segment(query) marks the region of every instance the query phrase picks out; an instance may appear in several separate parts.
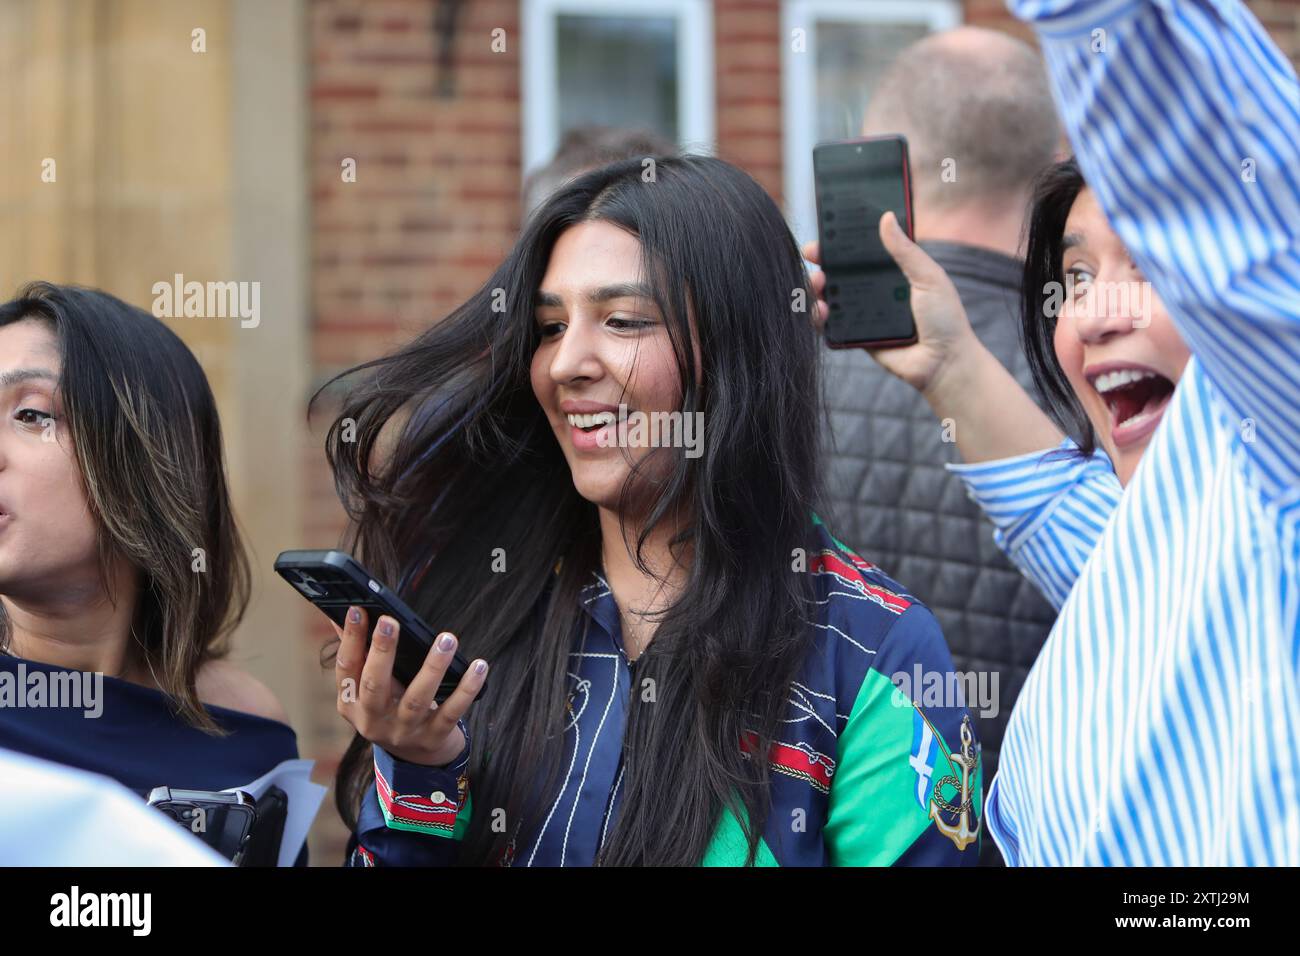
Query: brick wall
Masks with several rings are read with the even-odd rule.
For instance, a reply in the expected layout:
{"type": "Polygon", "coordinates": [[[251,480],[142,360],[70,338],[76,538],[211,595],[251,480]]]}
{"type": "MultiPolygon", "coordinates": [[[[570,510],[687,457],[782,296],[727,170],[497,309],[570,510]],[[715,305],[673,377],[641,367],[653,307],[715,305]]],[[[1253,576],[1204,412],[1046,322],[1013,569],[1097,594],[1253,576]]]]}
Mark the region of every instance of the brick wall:
{"type": "MultiPolygon", "coordinates": [[[[313,371],[317,382],[355,363],[381,354],[466,298],[508,251],[517,228],[520,174],[518,8],[517,0],[475,0],[461,5],[454,41],[444,52],[434,0],[320,0],[310,5],[311,96],[313,371]],[[490,52],[491,30],[507,30],[507,52],[490,52]],[[341,163],[356,160],[356,182],[344,182],[341,163]],[[450,72],[455,85],[445,91],[440,82],[450,72]]],[[[309,510],[304,547],[336,544],[344,522],[321,451],[326,414],[321,414],[306,450],[309,510]]],[[[333,708],[333,690],[326,680],[315,729],[325,743],[316,755],[327,772],[350,735],[333,708]]],[[[328,806],[313,835],[313,859],[326,865],[341,859],[344,831],[328,806]]],[[[333,636],[322,617],[308,638],[313,649],[333,636]]]]}
{"type": "Polygon", "coordinates": [[[779,200],[782,192],[781,55],[781,29],[779,4],[770,0],[716,0],[714,5],[717,156],[745,169],[779,200]]]}
{"type": "MultiPolygon", "coordinates": [[[[380,354],[468,297],[509,249],[519,225],[520,143],[519,0],[476,0],[462,4],[453,40],[444,51],[435,0],[317,0],[310,4],[313,360],[315,380],[380,354]],[[496,27],[506,30],[506,51],[492,53],[490,36],[496,27]],[[356,160],[356,182],[342,181],[341,162],[356,160]]],[[[780,201],[782,185],[780,6],[778,0],[714,0],[718,155],[747,169],[780,201]]],[[[302,546],[329,546],[336,543],[344,523],[321,452],[323,437],[319,424],[306,448],[308,515],[302,546]]],[[[327,774],[348,736],[334,709],[329,672],[322,672],[316,718],[306,738],[321,742],[315,754],[327,774]]],[[[1291,57],[1300,56],[1300,0],[1258,0],[1249,4],[1291,57]]],[[[316,863],[332,864],[341,857],[344,833],[331,807],[325,807],[313,835],[312,850],[316,863]]],[[[965,22],[1031,35],[1008,15],[1002,0],[966,0],[965,22]]],[[[313,651],[333,635],[320,618],[306,638],[313,651]]]]}
{"type": "Polygon", "coordinates": [[[1247,4],[1287,56],[1295,63],[1300,63],[1300,0],[1251,0],[1247,4]]]}

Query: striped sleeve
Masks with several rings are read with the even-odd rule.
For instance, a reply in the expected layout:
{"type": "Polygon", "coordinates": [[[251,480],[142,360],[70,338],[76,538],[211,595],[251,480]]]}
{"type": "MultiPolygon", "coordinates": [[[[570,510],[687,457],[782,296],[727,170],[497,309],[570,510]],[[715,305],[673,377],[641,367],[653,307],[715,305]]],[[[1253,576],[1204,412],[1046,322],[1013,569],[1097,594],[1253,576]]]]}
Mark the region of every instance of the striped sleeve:
{"type": "Polygon", "coordinates": [[[470,752],[468,732],[461,723],[467,741],[461,753],[452,763],[442,767],[427,767],[398,760],[378,745],[373,745],[375,783],[363,795],[356,831],[349,843],[344,866],[364,867],[385,866],[453,866],[472,810],[466,773],[470,752]]]}
{"type": "Polygon", "coordinates": [[[1300,160],[1300,93],[1293,67],[1239,0],[1008,0],[1012,12],[1036,27],[1049,69],[1053,91],[1085,177],[1113,227],[1156,290],[1243,437],[1242,445],[1265,500],[1283,505],[1300,500],[1300,160]]]}
{"type": "Polygon", "coordinates": [[[1061,607],[1117,505],[1122,490],[1108,457],[1100,450],[1085,458],[1069,437],[1055,450],[978,463],[945,465],[962,480],[970,497],[995,524],[994,541],[1057,609],[1061,607]]]}

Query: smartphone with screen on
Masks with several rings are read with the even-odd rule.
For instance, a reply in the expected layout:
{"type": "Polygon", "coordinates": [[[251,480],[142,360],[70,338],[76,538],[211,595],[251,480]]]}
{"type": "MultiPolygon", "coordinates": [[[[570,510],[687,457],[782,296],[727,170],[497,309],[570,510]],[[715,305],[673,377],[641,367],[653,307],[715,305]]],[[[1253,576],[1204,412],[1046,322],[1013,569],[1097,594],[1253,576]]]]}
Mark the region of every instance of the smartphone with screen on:
{"type": "MultiPolygon", "coordinates": [[[[407,687],[418,673],[433,645],[436,633],[395,594],[381,584],[348,554],[338,551],[316,551],[298,550],[281,552],[274,565],[274,570],[310,602],[322,611],[341,628],[345,627],[346,612],[351,605],[364,608],[368,615],[368,626],[372,631],[380,615],[386,615],[397,621],[400,627],[393,671],[394,677],[407,687]]],[[[456,652],[434,697],[440,704],[453,692],[469,666],[460,654],[456,652]]]]}
{"type": "Polygon", "coordinates": [[[813,151],[814,181],[817,203],[821,265],[826,275],[825,297],[830,310],[824,334],[830,348],[909,346],[918,340],[910,303],[910,285],[879,239],[879,220],[886,210],[893,210],[903,231],[912,237],[912,214],[908,152],[905,137],[894,135],[818,144],[813,151]]]}

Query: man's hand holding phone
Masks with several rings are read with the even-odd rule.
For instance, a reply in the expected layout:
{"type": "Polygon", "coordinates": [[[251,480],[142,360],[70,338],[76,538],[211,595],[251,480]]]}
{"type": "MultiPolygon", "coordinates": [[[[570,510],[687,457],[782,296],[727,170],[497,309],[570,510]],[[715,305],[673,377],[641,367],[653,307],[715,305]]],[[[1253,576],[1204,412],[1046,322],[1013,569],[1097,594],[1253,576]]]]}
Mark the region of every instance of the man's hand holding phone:
{"type": "MultiPolygon", "coordinates": [[[[951,377],[950,373],[961,364],[961,360],[983,349],[968,320],[955,286],[941,267],[903,232],[892,210],[882,214],[879,224],[880,238],[886,249],[905,275],[911,287],[911,309],[917,331],[917,343],[903,347],[863,348],[885,369],[927,396],[951,377]]],[[[812,286],[818,301],[814,322],[820,332],[830,312],[825,300],[826,273],[818,271],[811,275],[812,286]]],[[[820,244],[814,241],[803,245],[802,252],[807,260],[820,265],[820,244]]]]}
{"type": "Polygon", "coordinates": [[[454,655],[457,644],[455,636],[445,633],[438,635],[419,672],[405,689],[393,678],[393,667],[399,635],[399,622],[386,615],[379,617],[367,650],[368,617],[364,608],[350,607],[343,629],[334,624],[341,640],[335,663],[338,712],[366,739],[402,761],[427,766],[443,766],[456,759],[465,746],[465,737],[457,724],[483,687],[489,666],[481,659],[473,661],[453,692],[442,704],[435,704],[435,696],[454,655]]]}

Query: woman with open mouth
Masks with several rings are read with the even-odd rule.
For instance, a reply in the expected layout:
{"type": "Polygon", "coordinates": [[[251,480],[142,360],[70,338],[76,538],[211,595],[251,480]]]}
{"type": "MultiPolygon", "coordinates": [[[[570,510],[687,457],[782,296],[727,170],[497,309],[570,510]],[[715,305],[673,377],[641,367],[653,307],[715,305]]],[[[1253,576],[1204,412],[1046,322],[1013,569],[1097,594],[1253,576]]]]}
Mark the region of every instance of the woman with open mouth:
{"type": "Polygon", "coordinates": [[[228,492],[218,410],[203,369],[179,337],[155,316],[98,290],[36,282],[0,306],[0,694],[0,747],[112,778],[144,797],[157,787],[208,792],[246,786],[298,754],[296,738],[274,693],[227,659],[229,634],[243,616],[250,588],[248,563],[228,492]]]}
{"type": "Polygon", "coordinates": [[[891,676],[921,671],[927,683],[951,687],[953,666],[934,616],[896,583],[836,539],[817,519],[819,391],[807,272],[777,205],[753,178],[715,157],[683,156],[625,160],[591,171],[563,186],[533,214],[505,262],[473,298],[397,353],[362,367],[368,374],[342,403],[328,450],[365,565],[396,582],[405,600],[440,634],[421,674],[405,689],[392,681],[396,622],[355,614],[341,636],[336,663],[340,712],[359,733],[340,767],[339,807],[353,829],[350,864],[683,865],[976,864],[981,781],[977,735],[960,694],[899,694],[891,676]],[[458,643],[473,661],[454,694],[433,708],[435,692],[458,643]],[[682,423],[680,442],[637,434],[636,415],[682,423]]]}
{"type": "Polygon", "coordinates": [[[1300,865],[1300,375],[1300,267],[1294,230],[1300,219],[1300,120],[1294,71],[1245,8],[1223,17],[1196,4],[1163,5],[1040,4],[1020,3],[1025,18],[1037,21],[1058,102],[1080,159],[1050,167],[1036,187],[1027,242],[1021,330],[1038,388],[1054,410],[1054,425],[973,337],[948,277],[885,216],[881,237],[910,278],[921,342],[906,349],[873,352],[881,364],[922,391],[940,419],[951,419],[965,464],[951,466],[997,526],[996,541],[1061,611],[1010,718],[986,813],[990,830],[1011,865],[1300,865]],[[1141,56],[1095,54],[1087,44],[1096,33],[1141,56]],[[1228,90],[1222,77],[1250,77],[1228,90]]]}

